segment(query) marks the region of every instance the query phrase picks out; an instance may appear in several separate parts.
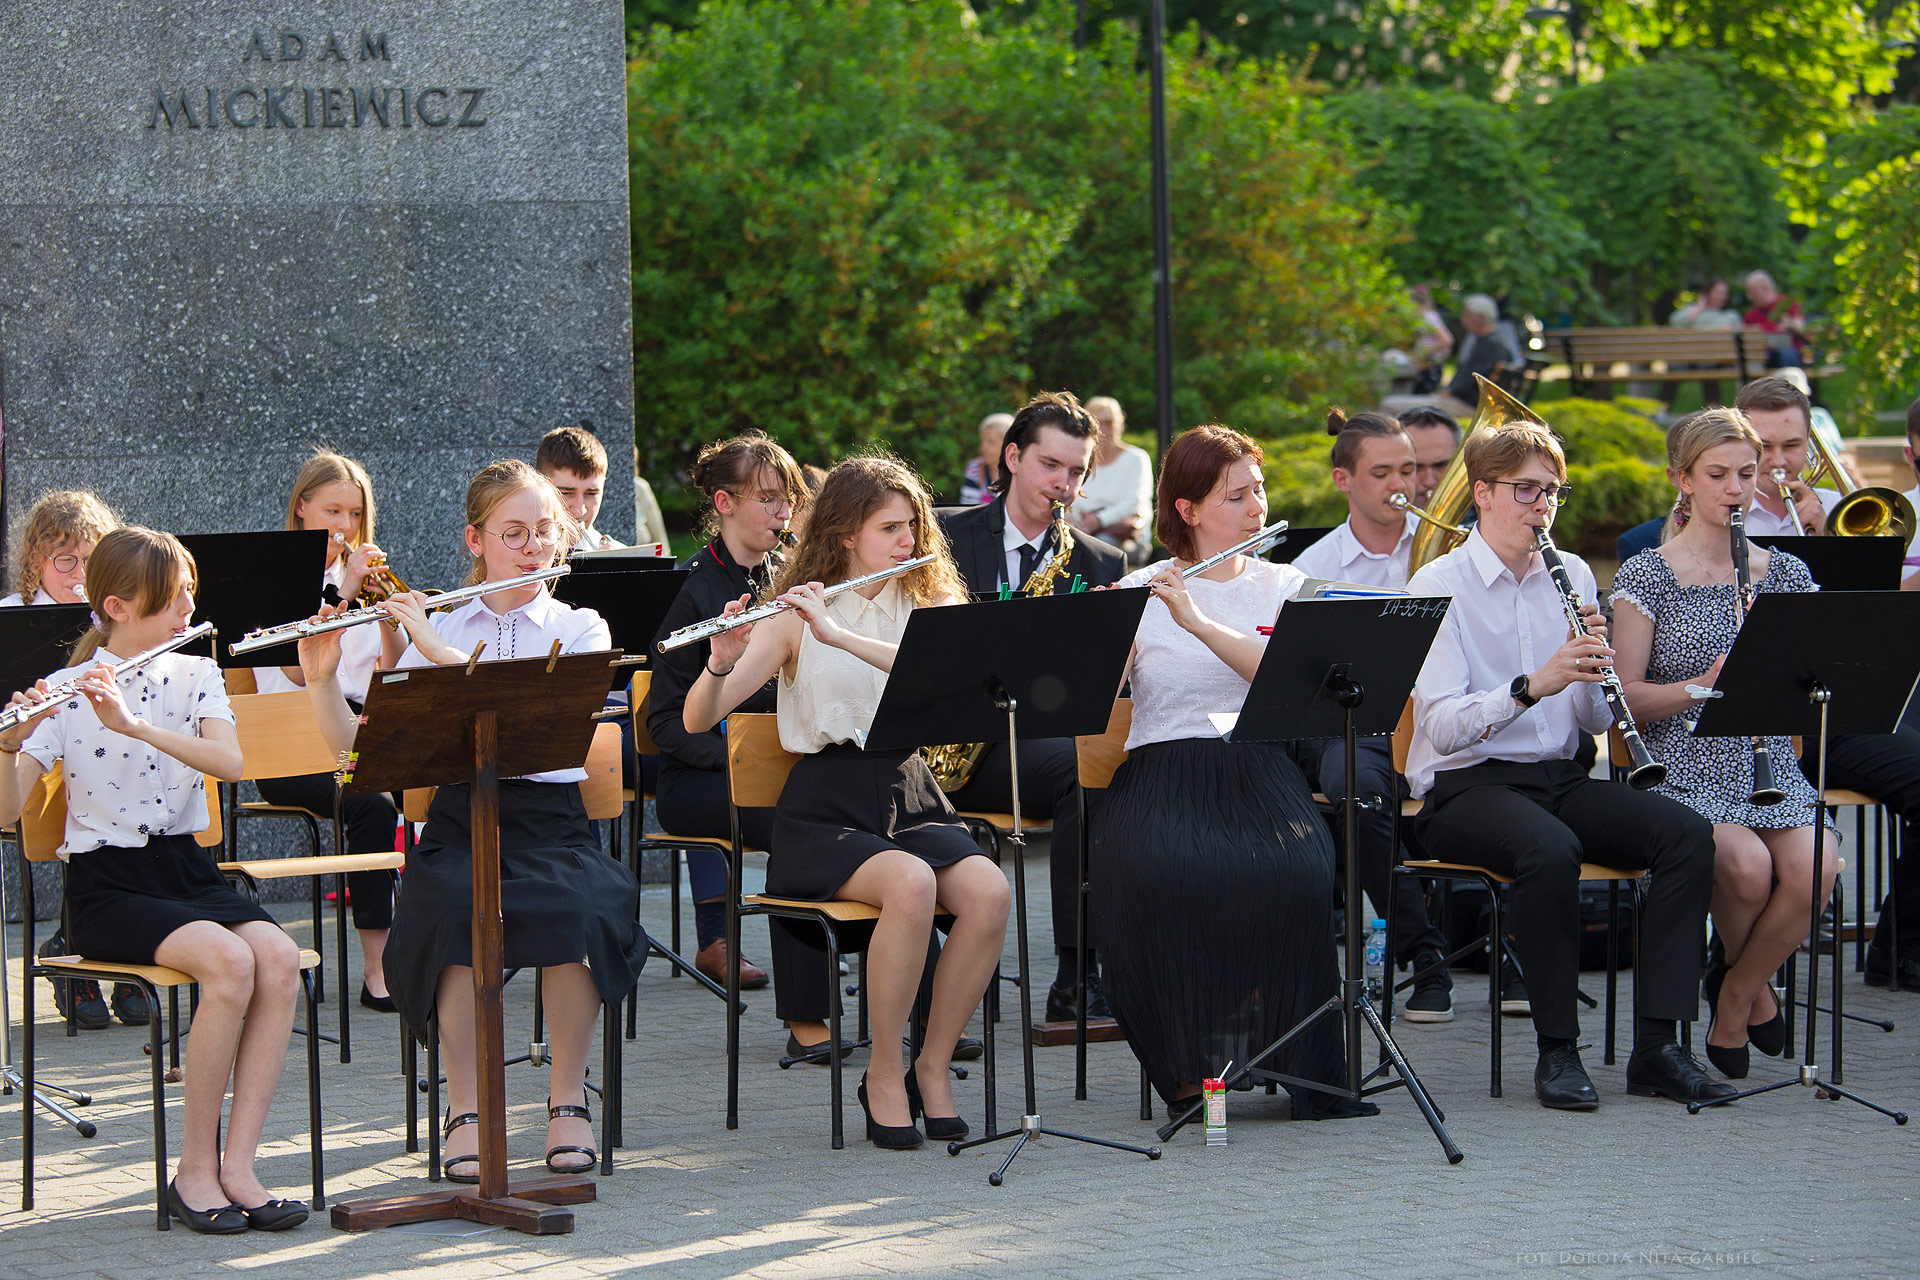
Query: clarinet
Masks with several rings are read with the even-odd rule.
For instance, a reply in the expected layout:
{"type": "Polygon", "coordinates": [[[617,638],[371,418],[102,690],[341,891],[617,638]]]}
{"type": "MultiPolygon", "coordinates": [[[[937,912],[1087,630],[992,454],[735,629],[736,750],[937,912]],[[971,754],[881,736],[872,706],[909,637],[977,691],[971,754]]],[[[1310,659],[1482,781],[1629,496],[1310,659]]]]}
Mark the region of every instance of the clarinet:
{"type": "MultiPolygon", "coordinates": [[[[1627,780],[1634,789],[1644,790],[1659,786],[1667,774],[1666,766],[1652,757],[1631,717],[1622,686],[1612,666],[1597,669],[1603,678],[1601,689],[1614,721],[1614,728],[1620,733],[1628,751],[1631,763],[1627,773],[1627,780]]],[[[1580,609],[1580,600],[1572,585],[1561,558],[1545,527],[1536,530],[1535,549],[1539,552],[1561,598],[1567,619],[1576,636],[1588,634],[1580,609]]]]}
{"type": "MultiPolygon", "coordinates": [[[[1728,521],[1737,586],[1736,633],[1743,624],[1750,610],[1755,592],[1750,576],[1749,546],[1744,530],[1744,513],[1741,507],[1729,507],[1728,521]]],[[[1785,793],[1775,785],[1771,754],[1764,738],[1756,736],[1752,739],[1753,761],[1753,789],[1748,802],[1755,806],[1769,806],[1781,803],[1786,799],[1785,793]]]]}

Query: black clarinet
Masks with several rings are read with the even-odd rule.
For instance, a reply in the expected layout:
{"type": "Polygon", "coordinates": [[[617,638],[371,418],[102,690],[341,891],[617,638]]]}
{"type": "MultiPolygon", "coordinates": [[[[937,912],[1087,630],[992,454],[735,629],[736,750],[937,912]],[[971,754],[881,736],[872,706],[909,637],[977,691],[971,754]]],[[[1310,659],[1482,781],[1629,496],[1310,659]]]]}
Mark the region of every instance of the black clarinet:
{"type": "MultiPolygon", "coordinates": [[[[1626,779],[1633,788],[1643,790],[1654,788],[1664,781],[1667,771],[1666,766],[1652,757],[1631,717],[1622,686],[1615,672],[1610,666],[1596,669],[1604,677],[1601,689],[1614,721],[1614,727],[1621,735],[1631,760],[1626,779]]],[[[1575,635],[1588,635],[1585,622],[1580,612],[1580,601],[1546,528],[1537,528],[1535,545],[1560,595],[1569,624],[1575,635]]]]}
{"type": "MultiPolygon", "coordinates": [[[[1737,597],[1736,633],[1744,623],[1753,602],[1754,590],[1750,576],[1749,546],[1744,530],[1744,513],[1742,507],[1729,507],[1728,521],[1733,563],[1736,571],[1737,597]]],[[[1762,807],[1782,803],[1787,797],[1775,784],[1771,754],[1764,738],[1755,736],[1752,740],[1753,760],[1753,788],[1748,803],[1762,807]]]]}

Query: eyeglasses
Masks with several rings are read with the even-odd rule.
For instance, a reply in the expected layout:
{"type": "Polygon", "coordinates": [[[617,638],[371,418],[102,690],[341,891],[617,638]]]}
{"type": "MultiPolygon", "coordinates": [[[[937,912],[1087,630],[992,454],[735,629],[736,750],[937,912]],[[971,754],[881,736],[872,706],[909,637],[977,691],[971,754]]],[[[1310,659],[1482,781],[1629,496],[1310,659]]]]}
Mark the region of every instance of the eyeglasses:
{"type": "Polygon", "coordinates": [[[736,493],[730,495],[739,500],[757,503],[764,507],[770,514],[779,512],[783,508],[791,513],[796,503],[791,493],[782,493],[759,495],[736,493]]]}
{"type": "Polygon", "coordinates": [[[544,521],[532,529],[522,525],[512,525],[502,532],[483,530],[498,538],[507,549],[517,551],[525,550],[536,539],[542,544],[550,546],[557,545],[560,538],[560,529],[556,522],[544,521]]]}
{"type": "Polygon", "coordinates": [[[1505,480],[1495,480],[1494,484],[1504,484],[1512,487],[1515,500],[1523,506],[1531,506],[1543,496],[1552,504],[1557,505],[1563,504],[1567,499],[1571,486],[1566,484],[1544,486],[1534,482],[1516,482],[1505,480]]]}
{"type": "Polygon", "coordinates": [[[50,557],[50,562],[55,571],[62,574],[70,574],[78,570],[84,570],[88,560],[74,553],[61,553],[50,557]]]}

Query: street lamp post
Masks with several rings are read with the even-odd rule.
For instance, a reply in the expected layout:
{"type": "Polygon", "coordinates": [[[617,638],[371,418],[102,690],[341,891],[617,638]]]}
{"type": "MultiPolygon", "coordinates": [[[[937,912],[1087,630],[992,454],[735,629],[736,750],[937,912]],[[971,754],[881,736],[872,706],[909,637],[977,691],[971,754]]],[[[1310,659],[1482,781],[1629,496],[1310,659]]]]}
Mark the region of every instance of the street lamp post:
{"type": "Polygon", "coordinates": [[[1174,435],[1172,309],[1171,300],[1171,246],[1165,68],[1165,0],[1152,0],[1149,42],[1152,169],[1151,181],[1154,254],[1154,309],[1156,416],[1159,455],[1164,458],[1174,435]]]}

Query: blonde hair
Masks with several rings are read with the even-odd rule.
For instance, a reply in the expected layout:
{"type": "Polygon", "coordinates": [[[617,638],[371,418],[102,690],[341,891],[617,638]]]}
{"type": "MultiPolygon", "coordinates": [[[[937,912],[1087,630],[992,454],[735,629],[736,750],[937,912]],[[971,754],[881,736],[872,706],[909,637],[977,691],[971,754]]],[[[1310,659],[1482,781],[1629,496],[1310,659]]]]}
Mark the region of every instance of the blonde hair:
{"type": "Polygon", "coordinates": [[[882,456],[859,456],[842,461],[829,474],[811,504],[801,541],[770,590],[773,597],[812,580],[831,585],[852,576],[850,540],[855,539],[869,518],[895,494],[907,498],[915,520],[913,556],[935,555],[935,560],[898,578],[909,599],[918,606],[948,599],[965,601],[968,591],[953,562],[945,533],[934,517],[929,496],[915,473],[898,459],[882,456]]]}
{"type": "Polygon", "coordinates": [[[124,526],[101,537],[89,559],[86,576],[86,596],[93,610],[92,625],[77,642],[70,658],[74,665],[85,661],[110,640],[114,622],[105,612],[104,601],[111,596],[129,603],[136,618],[147,618],[172,602],[180,589],[183,576],[191,586],[197,571],[193,557],[174,535],[140,526],[124,526]]]}
{"type": "Polygon", "coordinates": [[[1532,457],[1540,457],[1554,473],[1557,480],[1564,482],[1567,476],[1565,456],[1558,440],[1549,428],[1538,423],[1519,421],[1494,429],[1483,429],[1468,436],[1463,449],[1463,464],[1471,483],[1491,483],[1517,472],[1532,457]]]}
{"type": "Polygon", "coordinates": [[[346,541],[349,548],[373,541],[376,514],[374,494],[368,473],[357,460],[329,450],[316,450],[305,463],[296,477],[289,499],[284,529],[297,530],[305,527],[297,513],[299,505],[325,486],[337,483],[353,485],[359,490],[363,504],[359,530],[346,541]]]}
{"type": "MultiPolygon", "coordinates": [[[[1680,418],[1669,428],[1666,439],[1669,468],[1674,472],[1689,472],[1707,450],[1729,443],[1743,443],[1752,448],[1757,459],[1763,450],[1764,444],[1743,411],[1737,408],[1710,406],[1680,418]]],[[[1692,516],[1691,499],[1683,491],[1677,495],[1673,509],[1661,530],[1661,542],[1666,542],[1678,534],[1692,516]]]]}
{"type": "Polygon", "coordinates": [[[121,525],[119,518],[100,498],[85,489],[46,493],[36,501],[16,538],[15,561],[15,584],[24,601],[29,602],[40,589],[42,562],[64,545],[91,542],[98,544],[104,536],[121,525]]]}
{"type": "MultiPolygon", "coordinates": [[[[581,528],[565,510],[553,485],[537,470],[520,459],[502,459],[488,464],[471,481],[466,492],[465,509],[468,526],[484,531],[487,521],[504,501],[523,489],[531,489],[541,496],[548,516],[560,529],[560,538],[553,555],[563,560],[581,535],[581,528]]],[[[476,585],[486,580],[484,557],[473,557],[463,585],[476,585]]]]}

